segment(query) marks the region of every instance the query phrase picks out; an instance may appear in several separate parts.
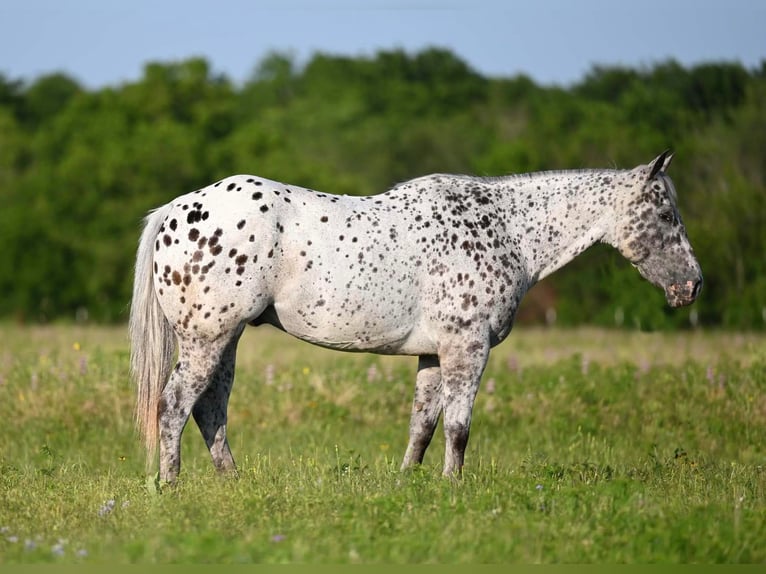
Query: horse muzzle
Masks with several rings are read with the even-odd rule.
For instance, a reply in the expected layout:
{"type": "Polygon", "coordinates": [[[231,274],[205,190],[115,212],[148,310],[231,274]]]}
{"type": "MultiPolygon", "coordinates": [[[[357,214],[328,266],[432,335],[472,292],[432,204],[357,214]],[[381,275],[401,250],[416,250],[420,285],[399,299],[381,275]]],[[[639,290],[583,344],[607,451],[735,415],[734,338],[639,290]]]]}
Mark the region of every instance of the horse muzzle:
{"type": "Polygon", "coordinates": [[[666,300],[670,306],[674,308],[688,305],[694,302],[701,291],[703,282],[702,277],[692,280],[688,280],[683,283],[675,283],[668,285],[665,289],[666,300]]]}

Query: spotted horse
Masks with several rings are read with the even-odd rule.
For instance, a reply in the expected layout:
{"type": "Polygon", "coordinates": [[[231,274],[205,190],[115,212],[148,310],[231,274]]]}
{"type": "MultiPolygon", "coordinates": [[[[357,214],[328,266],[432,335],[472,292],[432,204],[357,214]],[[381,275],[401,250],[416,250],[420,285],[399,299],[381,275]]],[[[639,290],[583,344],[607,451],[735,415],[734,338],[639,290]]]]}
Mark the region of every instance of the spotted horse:
{"type": "Polygon", "coordinates": [[[446,441],[443,474],[459,474],[463,466],[474,401],[490,349],[508,336],[522,296],[540,279],[552,273],[597,241],[614,246],[648,281],[663,289],[670,307],[692,304],[701,289],[702,275],[678,211],[674,186],[666,172],[672,157],[666,151],[649,164],[626,170],[573,170],[544,172],[492,178],[437,174],[406,181],[379,195],[364,197],[330,195],[249,175],[235,175],[171,201],[147,215],[138,250],[130,318],[131,368],[137,383],[137,425],[146,444],[149,464],[154,464],[159,442],[159,481],[174,483],[180,470],[180,439],[190,413],[196,422],[218,470],[236,472],[226,435],[227,407],[234,377],[236,347],[246,325],[270,324],[304,341],[337,350],[418,356],[418,366],[407,447],[401,468],[421,463],[441,415],[446,441]]]}

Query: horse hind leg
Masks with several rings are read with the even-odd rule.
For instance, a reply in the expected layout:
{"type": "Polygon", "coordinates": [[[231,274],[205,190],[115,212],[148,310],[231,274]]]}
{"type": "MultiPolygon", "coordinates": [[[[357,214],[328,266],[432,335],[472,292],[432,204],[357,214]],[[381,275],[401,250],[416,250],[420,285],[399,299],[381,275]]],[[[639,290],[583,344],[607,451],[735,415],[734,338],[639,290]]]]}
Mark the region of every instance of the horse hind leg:
{"type": "Polygon", "coordinates": [[[402,470],[417,464],[422,463],[425,452],[430,443],[437,425],[442,406],[441,399],[441,372],[438,357],[430,355],[419,357],[416,385],[411,414],[408,446],[401,466],[402,470]]]}
{"type": "Polygon", "coordinates": [[[225,348],[208,387],[199,398],[193,408],[192,414],[209,450],[215,468],[222,473],[230,473],[236,476],[236,465],[229,446],[226,434],[228,400],[233,386],[237,346],[242,329],[225,348]]]}
{"type": "Polygon", "coordinates": [[[241,327],[229,337],[220,337],[213,341],[202,339],[189,340],[179,337],[179,352],[178,361],[162,393],[159,404],[159,434],[160,442],[159,479],[163,482],[174,484],[180,471],[181,455],[181,436],[192,410],[197,402],[210,386],[215,374],[219,371],[222,359],[229,347],[234,352],[241,327]]]}

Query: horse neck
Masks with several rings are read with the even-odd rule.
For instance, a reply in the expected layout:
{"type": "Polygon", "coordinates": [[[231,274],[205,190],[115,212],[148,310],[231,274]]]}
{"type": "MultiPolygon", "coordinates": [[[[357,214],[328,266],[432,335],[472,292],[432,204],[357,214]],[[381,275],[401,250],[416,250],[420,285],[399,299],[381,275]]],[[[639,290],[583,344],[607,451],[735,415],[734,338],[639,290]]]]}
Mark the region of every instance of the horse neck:
{"type": "Polygon", "coordinates": [[[615,185],[620,181],[620,172],[608,170],[544,172],[511,177],[506,180],[511,189],[504,196],[511,205],[506,207],[511,219],[507,228],[511,237],[512,244],[519,244],[526,260],[529,277],[533,283],[559,269],[596,242],[601,241],[611,242],[611,231],[614,218],[615,185]]]}

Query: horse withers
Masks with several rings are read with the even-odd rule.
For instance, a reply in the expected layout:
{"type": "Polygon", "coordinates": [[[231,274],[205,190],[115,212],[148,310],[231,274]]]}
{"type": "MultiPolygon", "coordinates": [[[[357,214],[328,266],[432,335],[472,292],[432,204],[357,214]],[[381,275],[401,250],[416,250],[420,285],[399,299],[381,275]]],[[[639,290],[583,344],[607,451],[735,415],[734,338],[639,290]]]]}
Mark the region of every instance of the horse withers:
{"type": "Polygon", "coordinates": [[[473,404],[490,349],[509,335],[522,296],[539,280],[558,269],[594,243],[605,242],[616,248],[647,280],[661,288],[672,307],[693,303],[700,291],[703,277],[678,211],[674,186],[666,172],[672,156],[665,152],[650,163],[628,170],[577,170],[545,172],[490,178],[435,174],[407,181],[380,195],[363,197],[330,195],[249,175],[236,175],[178,198],[148,214],[138,248],[130,319],[131,369],[137,384],[137,423],[152,463],[159,442],[159,479],[174,483],[180,470],[180,437],[190,414],[195,419],[218,470],[236,471],[226,436],[227,406],[233,382],[237,343],[246,326],[268,323],[304,341],[337,350],[418,356],[418,365],[408,442],[402,469],[421,462],[442,415],[446,444],[443,471],[447,476],[461,471],[470,428],[473,404]]]}

